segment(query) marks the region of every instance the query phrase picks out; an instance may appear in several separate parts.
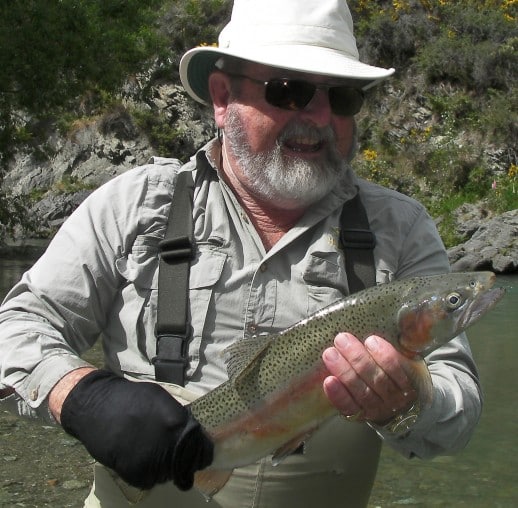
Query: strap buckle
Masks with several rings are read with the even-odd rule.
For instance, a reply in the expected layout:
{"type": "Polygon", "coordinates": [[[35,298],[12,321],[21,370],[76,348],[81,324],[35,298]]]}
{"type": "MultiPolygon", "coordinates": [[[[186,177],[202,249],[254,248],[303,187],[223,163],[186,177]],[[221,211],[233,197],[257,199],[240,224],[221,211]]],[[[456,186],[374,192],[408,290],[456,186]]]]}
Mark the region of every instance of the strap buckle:
{"type": "Polygon", "coordinates": [[[160,241],[159,244],[160,255],[163,260],[169,263],[176,261],[181,261],[186,259],[190,260],[194,258],[193,240],[188,236],[180,236],[175,238],[167,238],[160,241]]]}
{"type": "Polygon", "coordinates": [[[376,242],[376,238],[373,232],[369,230],[365,229],[353,228],[346,228],[341,230],[341,237],[342,243],[345,248],[358,249],[374,249],[376,242]]]}
{"type": "Polygon", "coordinates": [[[185,354],[185,346],[187,339],[186,335],[164,333],[157,336],[157,354],[152,360],[152,364],[154,365],[156,378],[162,381],[177,384],[183,386],[184,382],[185,370],[187,364],[187,360],[185,354]]]}

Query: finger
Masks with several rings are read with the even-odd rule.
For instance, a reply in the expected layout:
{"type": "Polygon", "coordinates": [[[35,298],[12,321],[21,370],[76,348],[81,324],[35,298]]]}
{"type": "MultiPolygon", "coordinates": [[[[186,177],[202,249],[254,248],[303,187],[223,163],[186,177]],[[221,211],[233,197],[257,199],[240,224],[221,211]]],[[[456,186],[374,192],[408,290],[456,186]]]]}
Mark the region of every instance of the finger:
{"type": "MultiPolygon", "coordinates": [[[[348,355],[353,358],[357,356],[369,356],[366,350],[363,346],[354,336],[348,334],[344,334],[343,342],[340,346],[340,350],[336,347],[330,348],[324,352],[323,359],[325,364],[330,373],[345,387],[356,403],[362,410],[367,410],[371,407],[378,407],[383,403],[377,394],[362,378],[351,365],[346,355],[348,355]],[[346,341],[350,341],[351,351],[347,350],[349,346],[344,345],[346,341]]],[[[375,363],[372,359],[369,361],[375,365],[375,363]]]]}
{"type": "MultiPolygon", "coordinates": [[[[378,364],[367,347],[350,334],[338,334],[335,340],[335,347],[341,358],[330,365],[330,372],[336,376],[345,385],[356,402],[364,410],[365,418],[375,421],[385,421],[411,404],[409,397],[411,386],[407,390],[403,390],[378,364]]],[[[394,348],[380,337],[370,339],[370,347],[376,351],[376,357],[393,357],[398,355],[394,348]],[[384,343],[390,347],[385,347],[384,343]]],[[[391,365],[394,370],[401,370],[396,360],[380,360],[381,365],[391,365]]],[[[415,399],[415,394],[411,393],[411,399],[415,399]]]]}
{"type": "MultiPolygon", "coordinates": [[[[369,391],[374,390],[381,398],[387,388],[384,386],[387,382],[393,385],[395,384],[388,377],[371,356],[369,350],[360,341],[350,334],[345,333],[343,334],[338,334],[335,339],[335,347],[348,365],[354,370],[356,376],[350,374],[349,378],[352,382],[351,391],[358,392],[361,396],[361,390],[366,391],[365,397],[369,396],[369,391]],[[382,388],[380,394],[376,388],[382,388]],[[367,386],[371,390],[366,390],[367,386]]],[[[340,379],[345,382],[345,377],[339,375],[340,379]]],[[[390,389],[395,389],[394,385],[390,389]]]]}
{"type": "Polygon", "coordinates": [[[371,357],[377,364],[381,373],[373,387],[383,400],[394,410],[399,410],[409,406],[417,397],[416,391],[406,373],[401,366],[400,359],[400,355],[390,343],[379,337],[375,336],[371,336],[366,339],[365,346],[371,357]]]}
{"type": "Polygon", "coordinates": [[[380,337],[374,335],[367,338],[364,343],[371,356],[381,368],[402,391],[406,391],[414,389],[409,378],[406,373],[401,364],[401,355],[389,342],[380,337]]]}
{"type": "MultiPolygon", "coordinates": [[[[331,403],[345,416],[355,415],[359,413],[362,409],[356,402],[347,388],[347,386],[337,377],[332,375],[325,378],[323,385],[324,392],[331,403]]],[[[335,372],[342,371],[348,367],[345,367],[338,351],[334,348],[330,348],[325,350],[322,357],[328,369],[335,372]]]]}

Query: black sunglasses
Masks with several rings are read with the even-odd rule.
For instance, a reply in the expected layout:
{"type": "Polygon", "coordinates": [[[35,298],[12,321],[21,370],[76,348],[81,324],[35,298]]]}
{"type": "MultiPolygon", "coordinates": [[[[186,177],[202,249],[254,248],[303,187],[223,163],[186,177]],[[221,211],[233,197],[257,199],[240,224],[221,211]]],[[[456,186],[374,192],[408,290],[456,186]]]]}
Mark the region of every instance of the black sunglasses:
{"type": "Polygon", "coordinates": [[[348,86],[335,86],[315,84],[304,80],[285,78],[276,78],[265,81],[254,78],[244,75],[224,71],[228,76],[246,79],[251,81],[263,84],[265,89],[265,100],[271,105],[285,110],[296,111],[301,111],[310,103],[318,89],[327,90],[331,109],[334,114],[342,116],[353,116],[359,112],[364,102],[364,94],[361,89],[348,86]]]}

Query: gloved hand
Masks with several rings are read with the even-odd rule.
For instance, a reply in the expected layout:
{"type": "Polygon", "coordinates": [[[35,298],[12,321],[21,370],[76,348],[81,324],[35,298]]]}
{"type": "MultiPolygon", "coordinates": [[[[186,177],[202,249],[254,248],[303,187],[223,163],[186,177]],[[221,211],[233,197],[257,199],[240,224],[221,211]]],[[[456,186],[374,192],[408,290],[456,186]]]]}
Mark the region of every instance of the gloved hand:
{"type": "Polygon", "coordinates": [[[151,489],[155,484],[172,480],[180,490],[188,490],[193,486],[194,472],[210,465],[213,457],[213,445],[191,413],[157,384],[130,381],[103,370],[95,370],[83,377],[66,397],[61,410],[61,423],[65,431],[80,440],[94,459],[113,470],[129,484],[142,489],[151,489]]]}

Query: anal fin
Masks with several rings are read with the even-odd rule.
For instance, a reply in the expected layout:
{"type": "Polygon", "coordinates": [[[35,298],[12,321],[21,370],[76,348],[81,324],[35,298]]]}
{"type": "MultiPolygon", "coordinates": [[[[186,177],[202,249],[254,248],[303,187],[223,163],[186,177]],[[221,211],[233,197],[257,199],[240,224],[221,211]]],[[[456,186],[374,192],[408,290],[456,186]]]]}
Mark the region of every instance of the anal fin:
{"type": "Polygon", "coordinates": [[[207,501],[210,501],[215,494],[221,490],[227,482],[232,474],[232,470],[225,470],[205,469],[207,470],[196,471],[194,478],[194,487],[201,492],[207,501]]]}

